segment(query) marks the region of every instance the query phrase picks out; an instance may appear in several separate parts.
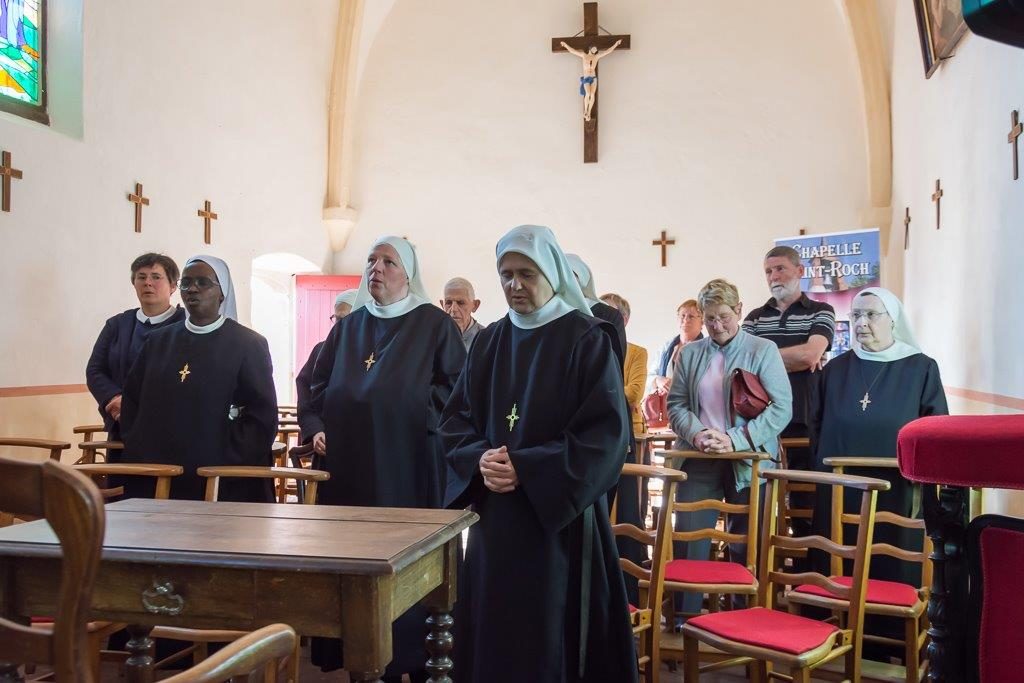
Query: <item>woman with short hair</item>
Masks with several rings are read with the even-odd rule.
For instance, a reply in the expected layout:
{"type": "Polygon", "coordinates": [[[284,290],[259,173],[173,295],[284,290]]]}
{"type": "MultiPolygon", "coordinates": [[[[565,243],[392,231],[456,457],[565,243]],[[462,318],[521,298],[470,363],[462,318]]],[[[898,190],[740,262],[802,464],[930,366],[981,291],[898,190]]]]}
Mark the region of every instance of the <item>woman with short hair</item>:
{"type": "MultiPolygon", "coordinates": [[[[791,387],[778,347],[771,341],[754,336],[742,330],[742,307],[736,287],[723,279],[714,279],[702,288],[697,299],[708,337],[682,347],[667,401],[672,429],[678,437],[674,447],[679,450],[695,450],[707,453],[722,453],[751,450],[765,451],[773,458],[778,458],[779,436],[791,419],[792,394],[791,387]],[[756,375],[772,401],[761,414],[748,420],[731,409],[731,377],[738,368],[756,375]]],[[[727,461],[701,459],[683,462],[680,468],[688,474],[687,485],[678,487],[677,502],[692,502],[710,498],[723,499],[729,503],[745,505],[749,502],[751,479],[751,460],[727,461]]],[[[718,512],[708,511],[678,513],[676,517],[676,530],[687,531],[714,527],[718,512]]],[[[708,559],[710,539],[675,544],[677,558],[708,559]]],[[[683,613],[699,613],[702,596],[687,592],[682,602],[683,613]]],[[[748,516],[729,516],[728,532],[740,534],[747,532],[748,516]]],[[[729,544],[730,557],[745,563],[746,544],[729,544]]],[[[774,468],[774,463],[769,460],[762,462],[762,469],[774,468]]]]}
{"type": "MultiPolygon", "coordinates": [[[[97,404],[109,441],[121,441],[121,418],[123,386],[129,371],[140,353],[146,340],[153,331],[183,321],[186,313],[181,307],[171,305],[170,299],[176,290],[179,273],[177,264],[167,255],[150,252],[137,257],[131,264],[131,279],[140,305],[107,319],[95,343],[86,368],[87,385],[97,404]]],[[[113,450],[108,453],[108,461],[114,462],[119,458],[120,450],[113,450]]]]}

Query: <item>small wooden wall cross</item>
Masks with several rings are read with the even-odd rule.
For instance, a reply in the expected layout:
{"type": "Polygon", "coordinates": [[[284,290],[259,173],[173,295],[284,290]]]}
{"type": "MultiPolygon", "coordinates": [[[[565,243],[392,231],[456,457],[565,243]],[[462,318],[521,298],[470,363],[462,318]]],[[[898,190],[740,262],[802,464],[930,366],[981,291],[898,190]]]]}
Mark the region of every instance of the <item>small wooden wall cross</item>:
{"type": "Polygon", "coordinates": [[[931,195],[932,200],[936,205],[936,230],[940,229],[941,225],[941,199],[945,192],[941,188],[941,179],[936,179],[936,191],[931,195]]]}
{"type": "Polygon", "coordinates": [[[2,184],[0,184],[0,209],[4,212],[10,212],[11,206],[12,179],[22,179],[23,175],[21,170],[13,168],[12,163],[12,157],[11,153],[4,150],[0,156],[0,176],[2,176],[2,184]]]}
{"type": "Polygon", "coordinates": [[[143,185],[137,182],[135,185],[135,192],[127,195],[128,200],[134,204],[134,231],[141,234],[142,228],[142,206],[148,206],[150,202],[149,198],[143,196],[143,185]]]}
{"type": "Polygon", "coordinates": [[[661,246],[661,267],[667,267],[667,246],[673,245],[676,243],[674,239],[667,239],[666,231],[662,229],[660,240],[656,240],[652,241],[652,246],[661,246]]]}
{"type": "Polygon", "coordinates": [[[905,212],[904,224],[905,228],[905,243],[904,248],[906,251],[909,247],[909,227],[912,219],[911,219],[909,207],[906,207],[905,212]]]}
{"type": "Polygon", "coordinates": [[[597,61],[615,49],[627,51],[630,47],[630,35],[600,35],[598,21],[598,2],[585,2],[584,7],[584,28],[581,35],[551,38],[552,52],[569,52],[582,59],[584,74],[580,79],[578,91],[583,98],[584,106],[584,163],[595,163],[598,159],[598,115],[597,92],[598,84],[597,61]]]}
{"type": "Polygon", "coordinates": [[[219,217],[217,214],[211,211],[211,203],[209,200],[205,200],[204,209],[198,210],[198,216],[204,218],[204,244],[211,244],[211,220],[215,220],[219,217]]]}
{"type": "Polygon", "coordinates": [[[1008,142],[1013,146],[1013,179],[1017,180],[1019,176],[1018,147],[1018,139],[1024,131],[1024,124],[1019,122],[1019,110],[1014,110],[1011,115],[1011,130],[1008,135],[1008,142]]]}

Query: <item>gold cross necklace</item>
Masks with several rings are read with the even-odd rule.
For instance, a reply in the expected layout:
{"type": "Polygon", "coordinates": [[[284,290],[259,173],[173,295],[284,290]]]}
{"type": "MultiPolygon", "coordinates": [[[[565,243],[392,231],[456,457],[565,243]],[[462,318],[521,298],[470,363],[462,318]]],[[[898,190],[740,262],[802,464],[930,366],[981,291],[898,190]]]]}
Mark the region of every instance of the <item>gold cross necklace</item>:
{"type": "Polygon", "coordinates": [[[862,399],[857,402],[861,404],[862,412],[866,412],[867,406],[872,403],[869,396],[870,391],[881,375],[885,368],[885,363],[878,372],[869,386],[864,379],[863,372],[863,368],[861,368],[860,376],[864,385],[866,386],[866,390],[862,399]]]}
{"type": "Polygon", "coordinates": [[[183,367],[178,373],[181,378],[181,384],[186,380],[187,376],[191,374],[189,368],[189,364],[186,362],[183,367]]]}
{"type": "Polygon", "coordinates": [[[515,422],[521,419],[517,412],[517,403],[514,403],[513,407],[510,414],[505,417],[509,422],[509,431],[511,432],[515,425],[515,422]]]}
{"type": "Polygon", "coordinates": [[[375,359],[375,352],[371,352],[369,356],[364,362],[366,366],[366,371],[368,372],[374,363],[378,362],[375,359]]]}

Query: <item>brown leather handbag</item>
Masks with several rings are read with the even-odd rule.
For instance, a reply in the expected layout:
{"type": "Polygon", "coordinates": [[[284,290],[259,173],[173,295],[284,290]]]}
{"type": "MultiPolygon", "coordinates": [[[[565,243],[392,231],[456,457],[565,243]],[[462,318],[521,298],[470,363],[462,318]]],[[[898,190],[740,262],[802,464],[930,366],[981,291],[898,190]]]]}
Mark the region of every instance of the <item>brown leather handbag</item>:
{"type": "Polygon", "coordinates": [[[642,404],[642,412],[648,429],[662,429],[669,426],[669,419],[667,407],[667,394],[660,394],[656,391],[644,397],[642,404]]]}
{"type": "Polygon", "coordinates": [[[740,368],[736,368],[733,372],[731,379],[731,403],[734,413],[743,417],[748,420],[755,418],[763,412],[772,402],[771,398],[756,375],[740,368]]]}

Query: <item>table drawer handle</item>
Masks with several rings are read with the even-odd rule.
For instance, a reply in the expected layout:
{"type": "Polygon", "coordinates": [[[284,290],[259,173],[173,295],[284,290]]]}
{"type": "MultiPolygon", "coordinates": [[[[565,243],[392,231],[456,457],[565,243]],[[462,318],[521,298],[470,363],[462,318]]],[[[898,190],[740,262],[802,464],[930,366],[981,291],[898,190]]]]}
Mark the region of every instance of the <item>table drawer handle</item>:
{"type": "Polygon", "coordinates": [[[175,593],[173,584],[169,581],[161,583],[154,579],[152,588],[148,589],[142,593],[142,603],[147,611],[154,614],[171,615],[178,615],[183,611],[184,599],[175,593]]]}

